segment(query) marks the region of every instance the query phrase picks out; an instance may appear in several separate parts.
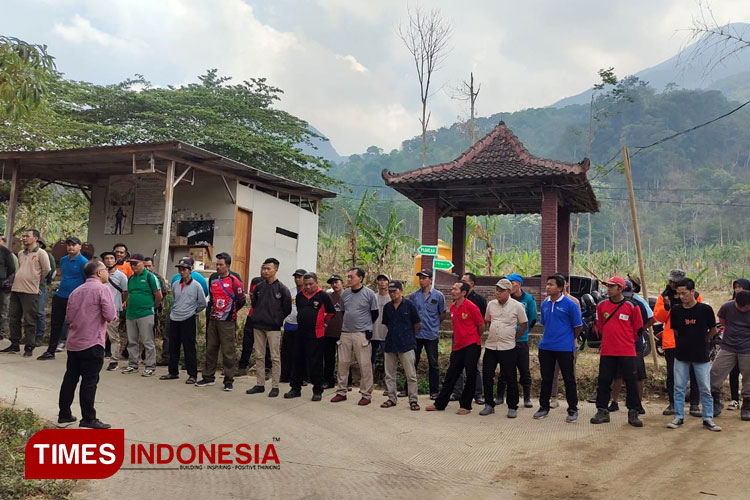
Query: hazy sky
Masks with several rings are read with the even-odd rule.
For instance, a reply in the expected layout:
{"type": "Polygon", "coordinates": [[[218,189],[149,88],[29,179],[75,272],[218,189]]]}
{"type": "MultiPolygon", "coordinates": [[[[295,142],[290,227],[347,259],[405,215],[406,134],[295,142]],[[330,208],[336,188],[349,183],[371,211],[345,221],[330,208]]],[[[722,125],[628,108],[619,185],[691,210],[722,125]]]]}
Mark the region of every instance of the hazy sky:
{"type": "MultiPolygon", "coordinates": [[[[419,92],[412,59],[396,34],[396,27],[407,18],[407,2],[395,0],[0,0],[0,34],[16,36],[35,43],[46,43],[65,77],[104,84],[118,82],[139,72],[156,85],[192,83],[210,67],[237,80],[262,76],[285,91],[280,107],[310,122],[331,139],[333,146],[343,155],[360,152],[373,144],[388,150],[399,147],[401,141],[419,134],[419,92]]],[[[477,105],[479,115],[544,106],[590,87],[597,79],[597,69],[612,66],[621,77],[671,58],[687,40],[691,18],[699,13],[698,3],[690,0],[618,0],[610,2],[575,0],[529,0],[525,2],[501,0],[450,1],[410,2],[411,7],[439,8],[453,27],[452,49],[443,66],[434,74],[436,90],[429,104],[432,113],[431,128],[448,125],[468,114],[466,104],[450,99],[447,90],[474,72],[476,82],[482,85],[477,105]]],[[[749,20],[748,0],[715,0],[710,4],[719,23],[749,20]]]]}

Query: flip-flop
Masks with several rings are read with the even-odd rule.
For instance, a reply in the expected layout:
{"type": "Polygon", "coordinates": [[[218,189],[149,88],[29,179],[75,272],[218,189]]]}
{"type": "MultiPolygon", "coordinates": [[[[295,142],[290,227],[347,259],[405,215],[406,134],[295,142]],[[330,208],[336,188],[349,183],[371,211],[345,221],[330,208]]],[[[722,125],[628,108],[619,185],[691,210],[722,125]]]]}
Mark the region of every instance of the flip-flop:
{"type": "Polygon", "coordinates": [[[410,409],[413,411],[419,411],[420,409],[419,403],[413,402],[411,403],[410,404],[410,409]]]}
{"type": "Polygon", "coordinates": [[[470,414],[471,410],[470,410],[463,408],[459,408],[457,412],[455,412],[459,415],[466,415],[470,414]]]}
{"type": "Polygon", "coordinates": [[[192,377],[189,377],[186,381],[185,383],[188,384],[194,384],[196,383],[196,379],[192,377]]]}

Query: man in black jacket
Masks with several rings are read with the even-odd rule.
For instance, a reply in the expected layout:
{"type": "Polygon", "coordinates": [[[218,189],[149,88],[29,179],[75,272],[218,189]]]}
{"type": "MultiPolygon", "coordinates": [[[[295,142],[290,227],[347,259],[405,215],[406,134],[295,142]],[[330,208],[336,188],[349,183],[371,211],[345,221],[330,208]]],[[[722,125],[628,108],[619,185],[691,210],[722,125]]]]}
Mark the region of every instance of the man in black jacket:
{"type": "Polygon", "coordinates": [[[247,394],[263,393],[265,389],[265,353],[267,341],[269,343],[272,361],[272,387],[268,397],[277,397],[279,393],[279,385],[281,369],[280,350],[280,329],[284,320],[290,313],[292,309],[291,294],[287,287],[276,278],[280,261],[274,258],[267,258],[261,268],[261,276],[263,280],[256,287],[252,295],[254,339],[254,349],[256,361],[256,373],[257,381],[255,386],[247,390],[247,394]]]}
{"type": "Polygon", "coordinates": [[[7,329],[7,317],[10,300],[10,293],[16,269],[16,267],[12,252],[8,249],[6,241],[4,237],[0,235],[0,340],[2,339],[7,329]]]}

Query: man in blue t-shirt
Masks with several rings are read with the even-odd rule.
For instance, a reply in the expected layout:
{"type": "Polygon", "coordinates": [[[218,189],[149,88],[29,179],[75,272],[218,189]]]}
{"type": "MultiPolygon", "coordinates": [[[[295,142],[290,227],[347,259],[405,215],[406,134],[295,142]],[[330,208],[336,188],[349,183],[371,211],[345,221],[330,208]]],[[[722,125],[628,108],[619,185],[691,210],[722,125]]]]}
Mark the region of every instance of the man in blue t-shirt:
{"type": "Polygon", "coordinates": [[[55,359],[55,354],[65,321],[68,299],[72,291],[87,281],[82,269],[89,260],[81,254],[81,241],[76,237],[71,237],[66,240],[67,255],[61,258],[59,268],[62,276],[58,289],[52,298],[51,315],[51,326],[50,337],[47,351],[36,359],[40,360],[50,360],[55,359]]]}
{"type": "Polygon", "coordinates": [[[547,278],[546,285],[547,298],[542,302],[539,322],[544,328],[543,337],[539,345],[539,360],[542,379],[539,410],[532,416],[536,419],[546,418],[550,409],[550,398],[555,367],[555,362],[559,364],[565,385],[566,398],[568,403],[566,422],[571,423],[576,422],[578,418],[577,406],[578,402],[574,365],[574,355],[576,348],[576,339],[582,328],[582,321],[580,309],[573,300],[564,295],[565,280],[561,275],[555,274],[547,278]]]}
{"type": "MultiPolygon", "coordinates": [[[[422,325],[416,335],[415,365],[419,364],[421,357],[422,349],[426,351],[428,361],[429,387],[430,399],[435,400],[440,390],[440,369],[438,359],[439,325],[447,316],[447,312],[444,295],[432,286],[432,274],[430,269],[424,269],[417,273],[420,288],[411,294],[409,298],[416,308],[422,325]]],[[[405,390],[398,395],[406,396],[405,390]]]]}

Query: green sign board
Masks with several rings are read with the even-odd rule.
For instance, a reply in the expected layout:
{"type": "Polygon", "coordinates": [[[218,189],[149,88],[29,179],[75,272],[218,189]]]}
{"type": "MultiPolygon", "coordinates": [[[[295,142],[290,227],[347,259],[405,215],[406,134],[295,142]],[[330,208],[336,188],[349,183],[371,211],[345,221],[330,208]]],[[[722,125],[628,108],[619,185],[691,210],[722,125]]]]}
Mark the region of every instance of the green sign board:
{"type": "Polygon", "coordinates": [[[418,251],[420,255],[431,256],[437,256],[438,254],[438,247],[435,245],[423,245],[418,248],[418,251]]]}
{"type": "Polygon", "coordinates": [[[451,261],[445,260],[434,260],[433,263],[433,268],[436,269],[441,269],[448,270],[454,267],[453,263],[451,261]]]}

